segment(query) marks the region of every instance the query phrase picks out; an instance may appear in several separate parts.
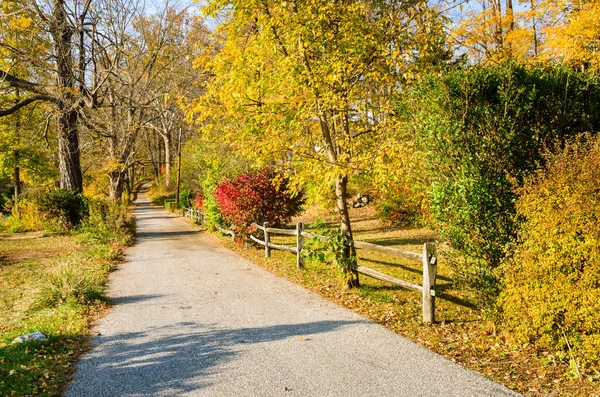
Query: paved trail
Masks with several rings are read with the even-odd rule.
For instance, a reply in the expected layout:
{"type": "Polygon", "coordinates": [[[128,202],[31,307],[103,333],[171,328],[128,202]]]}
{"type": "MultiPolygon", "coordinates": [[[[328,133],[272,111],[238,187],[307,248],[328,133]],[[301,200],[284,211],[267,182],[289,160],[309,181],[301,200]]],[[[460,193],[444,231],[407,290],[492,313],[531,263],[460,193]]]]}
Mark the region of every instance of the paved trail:
{"type": "Polygon", "coordinates": [[[136,211],[138,241],[127,253],[125,263],[111,277],[110,294],[116,305],[96,329],[101,335],[93,338],[94,349],[81,360],[67,396],[365,396],[516,396],[516,393],[417,345],[362,317],[323,299],[311,292],[267,272],[214,243],[181,219],[150,205],[144,195],[140,195],[136,211]]]}

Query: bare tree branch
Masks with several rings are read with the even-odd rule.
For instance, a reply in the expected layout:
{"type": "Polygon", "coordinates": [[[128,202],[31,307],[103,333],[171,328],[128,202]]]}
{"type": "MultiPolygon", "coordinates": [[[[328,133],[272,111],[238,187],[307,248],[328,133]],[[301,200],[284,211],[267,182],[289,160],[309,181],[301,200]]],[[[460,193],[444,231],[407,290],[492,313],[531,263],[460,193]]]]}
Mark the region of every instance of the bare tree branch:
{"type": "Polygon", "coordinates": [[[18,110],[34,102],[39,101],[53,101],[55,98],[43,95],[37,95],[23,100],[18,102],[12,106],[8,108],[3,108],[5,109],[0,108],[0,117],[3,117],[12,114],[18,110]]]}
{"type": "Polygon", "coordinates": [[[35,93],[39,95],[49,97],[45,100],[48,100],[52,96],[47,87],[45,87],[42,85],[18,78],[0,69],[0,81],[6,82],[9,86],[20,89],[30,92],[35,93]]]}

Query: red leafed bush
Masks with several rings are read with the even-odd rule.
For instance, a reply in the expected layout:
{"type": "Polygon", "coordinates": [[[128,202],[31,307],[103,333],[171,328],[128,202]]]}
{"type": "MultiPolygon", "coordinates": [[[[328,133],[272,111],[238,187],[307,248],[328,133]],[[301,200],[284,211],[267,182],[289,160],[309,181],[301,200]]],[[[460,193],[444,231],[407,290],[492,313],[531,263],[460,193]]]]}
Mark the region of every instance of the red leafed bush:
{"type": "Polygon", "coordinates": [[[268,221],[271,226],[278,227],[290,221],[292,217],[299,213],[304,202],[304,197],[301,193],[293,195],[288,192],[287,180],[280,178],[276,178],[272,172],[264,170],[256,173],[243,173],[235,179],[227,181],[218,185],[214,194],[224,221],[237,233],[244,235],[251,231],[250,223],[255,222],[261,224],[268,221]]]}
{"type": "Polygon", "coordinates": [[[196,208],[201,209],[203,208],[204,200],[204,196],[201,194],[197,194],[195,198],[194,199],[194,203],[196,208]]]}

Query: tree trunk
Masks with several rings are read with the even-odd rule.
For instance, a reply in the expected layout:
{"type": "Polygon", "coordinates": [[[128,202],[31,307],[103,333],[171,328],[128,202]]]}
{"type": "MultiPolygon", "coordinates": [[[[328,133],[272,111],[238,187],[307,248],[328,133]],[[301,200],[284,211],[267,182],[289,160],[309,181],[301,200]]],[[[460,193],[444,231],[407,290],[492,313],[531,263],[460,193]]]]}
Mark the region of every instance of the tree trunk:
{"type": "Polygon", "coordinates": [[[537,30],[536,13],[536,11],[537,13],[535,0],[530,0],[530,4],[532,15],[532,23],[533,35],[534,53],[534,57],[537,57],[538,53],[538,37],[537,30]]]}
{"type": "Polygon", "coordinates": [[[123,202],[123,197],[125,197],[125,203],[129,203],[131,199],[131,191],[132,191],[130,175],[129,169],[127,169],[123,174],[123,190],[122,195],[121,202],[123,202]]]}
{"type": "Polygon", "coordinates": [[[68,21],[64,0],[52,0],[52,9],[51,33],[53,37],[57,71],[57,87],[61,95],[58,105],[58,118],[57,125],[58,129],[59,157],[60,187],[80,193],[83,191],[82,176],[80,161],[80,153],[78,137],[78,110],[74,100],[75,83],[72,47],[73,30],[68,21]]]}
{"type": "MultiPolygon", "coordinates": [[[[18,216],[20,209],[20,202],[21,191],[20,164],[20,155],[19,150],[16,150],[14,154],[15,165],[14,170],[14,193],[13,208],[13,212],[18,216]]],[[[20,113],[18,113],[15,125],[15,129],[18,137],[20,134],[21,126],[20,113]]],[[[19,96],[19,91],[17,88],[17,99],[19,96]]]]}
{"type": "MultiPolygon", "coordinates": [[[[339,174],[335,183],[336,200],[336,204],[340,221],[341,230],[344,240],[344,248],[342,254],[342,260],[347,261],[342,267],[343,274],[346,274],[347,288],[359,287],[358,273],[356,271],[356,258],[350,219],[347,202],[348,196],[347,190],[348,176],[339,174]]],[[[326,144],[328,160],[330,164],[334,165],[342,151],[340,147],[335,144],[332,138],[331,129],[327,119],[323,113],[319,118],[321,131],[326,144]]]]}
{"type": "Polygon", "coordinates": [[[176,190],[176,205],[179,206],[180,198],[180,194],[181,172],[181,128],[180,126],[178,136],[177,157],[177,169],[176,190]]]}
{"type": "Polygon", "coordinates": [[[169,134],[164,134],[166,135],[162,135],[164,144],[164,153],[165,175],[165,188],[169,189],[170,183],[170,171],[171,159],[170,152],[171,140],[169,134]]]}
{"type": "Polygon", "coordinates": [[[514,15],[513,4],[512,0],[506,0],[506,11],[509,21],[509,31],[513,31],[515,26],[514,23],[514,15]]]}
{"type": "Polygon", "coordinates": [[[59,157],[60,187],[65,188],[79,193],[83,192],[82,174],[80,162],[80,153],[77,127],[78,117],[77,112],[72,110],[60,109],[60,113],[58,123],[59,157]]]}
{"type": "Polygon", "coordinates": [[[122,200],[124,181],[124,172],[117,170],[109,172],[109,199],[115,201],[119,202],[122,200]]]}
{"type": "MultiPolygon", "coordinates": [[[[157,161],[153,145],[151,141],[150,131],[147,131],[146,136],[146,140],[147,150],[150,158],[152,169],[152,174],[157,185],[160,183],[160,168],[157,161]]],[[[153,141],[154,136],[151,140],[153,141]]]]}
{"type": "Polygon", "coordinates": [[[343,258],[346,260],[351,260],[355,262],[351,265],[352,270],[342,269],[346,272],[347,280],[347,287],[352,288],[359,287],[359,281],[358,274],[356,270],[356,252],[353,243],[353,237],[347,202],[348,198],[347,187],[348,177],[339,175],[336,179],[336,203],[341,225],[341,231],[344,238],[344,243],[343,258]]]}
{"type": "Polygon", "coordinates": [[[21,191],[20,168],[18,166],[14,168],[14,193],[13,208],[13,212],[18,215],[20,211],[20,202],[19,204],[20,199],[21,191]]]}

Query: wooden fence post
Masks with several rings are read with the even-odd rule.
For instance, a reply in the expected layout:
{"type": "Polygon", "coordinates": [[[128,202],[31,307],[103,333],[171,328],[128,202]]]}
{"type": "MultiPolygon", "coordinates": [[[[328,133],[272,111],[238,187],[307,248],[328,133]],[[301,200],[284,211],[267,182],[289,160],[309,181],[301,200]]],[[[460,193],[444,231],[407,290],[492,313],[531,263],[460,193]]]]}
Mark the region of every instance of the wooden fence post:
{"type": "Polygon", "coordinates": [[[435,322],[435,287],[437,268],[437,256],[435,243],[425,243],[423,247],[423,288],[422,297],[423,323],[431,323],[435,322]]]}
{"type": "Polygon", "coordinates": [[[299,269],[303,269],[304,267],[304,258],[303,254],[304,240],[304,236],[302,235],[303,229],[303,223],[298,221],[296,229],[297,245],[297,268],[299,269]]]}
{"type": "Polygon", "coordinates": [[[268,221],[263,223],[264,231],[265,253],[265,258],[269,258],[271,255],[269,244],[270,242],[270,236],[268,231],[267,230],[267,229],[269,225],[268,221]]]}

